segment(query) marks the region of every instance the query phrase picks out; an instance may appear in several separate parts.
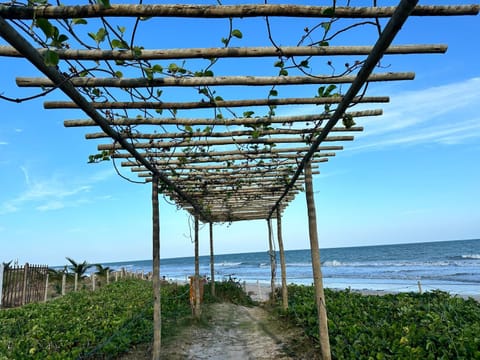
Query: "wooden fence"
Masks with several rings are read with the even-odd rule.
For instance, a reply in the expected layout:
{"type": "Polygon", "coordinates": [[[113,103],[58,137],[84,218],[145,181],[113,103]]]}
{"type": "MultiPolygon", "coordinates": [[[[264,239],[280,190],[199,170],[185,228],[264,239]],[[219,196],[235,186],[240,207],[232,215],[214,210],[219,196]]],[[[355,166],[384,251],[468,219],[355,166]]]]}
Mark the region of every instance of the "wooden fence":
{"type": "Polygon", "coordinates": [[[31,265],[27,263],[23,266],[18,266],[0,265],[0,307],[4,308],[20,306],[24,305],[28,303],[40,301],[44,299],[47,285],[48,266],[44,265],[31,265]]]}

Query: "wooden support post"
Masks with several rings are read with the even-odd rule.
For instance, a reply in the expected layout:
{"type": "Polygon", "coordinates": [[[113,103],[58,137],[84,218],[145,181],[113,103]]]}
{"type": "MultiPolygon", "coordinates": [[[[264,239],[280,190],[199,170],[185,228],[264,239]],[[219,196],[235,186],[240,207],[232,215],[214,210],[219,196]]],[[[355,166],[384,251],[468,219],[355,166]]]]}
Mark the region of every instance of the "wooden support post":
{"type": "Polygon", "coordinates": [[[277,209],[277,235],[279,247],[279,254],[281,266],[282,293],[282,308],[286,311],[288,308],[288,292],[287,285],[286,264],[282,234],[282,230],[281,213],[278,207],[277,209]]]}
{"type": "Polygon", "coordinates": [[[194,243],[195,241],[195,262],[194,287],[195,294],[194,309],[194,317],[199,319],[201,314],[200,300],[200,285],[199,262],[199,221],[198,216],[195,216],[194,243]]]}
{"type": "MultiPolygon", "coordinates": [[[[44,302],[47,302],[48,298],[49,282],[49,275],[47,271],[45,282],[45,287],[44,298],[44,302]]],[[[0,287],[0,297],[1,295],[1,285],[0,287]]],[[[0,301],[1,302],[1,299],[0,301]]],[[[1,306],[1,303],[0,304],[1,306]]]]}
{"type": "Polygon", "coordinates": [[[215,276],[214,257],[213,236],[213,224],[209,223],[210,246],[210,260],[211,280],[211,292],[212,296],[215,296],[215,276]]]}
{"type": "Polygon", "coordinates": [[[78,273],[75,273],[74,276],[74,291],[76,292],[78,289],[78,273]]]}
{"type": "Polygon", "coordinates": [[[92,287],[92,291],[95,291],[96,289],[96,275],[94,274],[91,275],[92,287]]]}
{"type": "Polygon", "coordinates": [[[316,219],[316,212],[313,193],[312,174],[310,162],[307,162],[305,168],[305,186],[307,207],[308,211],[309,229],[313,275],[315,290],[316,302],[318,314],[319,330],[319,335],[322,360],[330,360],[331,357],[326,310],[320,259],[320,255],[316,219]]]}
{"type": "Polygon", "coordinates": [[[110,282],[110,270],[107,270],[106,273],[106,284],[108,285],[110,282]]]}
{"type": "Polygon", "coordinates": [[[271,295],[270,297],[273,301],[275,298],[275,291],[276,269],[276,255],[274,250],[273,241],[273,236],[271,224],[271,218],[267,219],[269,242],[269,251],[271,267],[271,295]]]}
{"type": "Polygon", "coordinates": [[[152,355],[152,360],[160,360],[161,348],[161,305],[160,260],[160,236],[159,213],[158,184],[158,177],[154,174],[152,182],[152,233],[153,267],[153,286],[154,308],[154,319],[153,323],[154,329],[154,337],[152,355]]]}

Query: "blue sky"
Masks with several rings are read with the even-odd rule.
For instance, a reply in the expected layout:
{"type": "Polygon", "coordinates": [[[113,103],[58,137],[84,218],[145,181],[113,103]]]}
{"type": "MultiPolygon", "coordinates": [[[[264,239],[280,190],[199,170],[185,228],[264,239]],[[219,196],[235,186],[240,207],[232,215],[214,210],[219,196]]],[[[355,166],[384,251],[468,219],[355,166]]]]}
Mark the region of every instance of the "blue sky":
{"type": "MultiPolygon", "coordinates": [[[[480,69],[480,51],[470,34],[480,34],[479,17],[409,19],[395,43],[448,43],[449,49],[445,55],[407,55],[384,59],[383,63],[404,71],[416,71],[415,81],[371,85],[369,95],[390,95],[391,103],[370,107],[384,109],[384,116],[355,120],[366,130],[322,167],[314,182],[320,247],[331,247],[480,238],[480,168],[478,159],[480,154],[480,69]]],[[[43,110],[43,101],[59,99],[60,95],[54,95],[20,104],[0,101],[1,118],[0,125],[0,260],[63,265],[66,256],[91,262],[149,259],[151,255],[151,223],[150,186],[127,183],[116,175],[110,162],[93,165],[87,163],[88,155],[96,152],[95,143],[84,140],[85,129],[64,129],[63,119],[83,117],[79,112],[72,114],[64,110],[43,110]]],[[[217,254],[267,250],[268,245],[266,221],[255,221],[214,226],[217,254]]],[[[193,255],[188,215],[162,200],[161,207],[161,253],[163,258],[193,255]]],[[[287,249],[300,249],[309,247],[304,193],[300,193],[285,212],[283,220],[284,240],[287,249]]],[[[39,74],[22,59],[0,59],[2,95],[22,98],[29,90],[15,87],[15,76],[34,76],[39,74]]],[[[201,230],[201,254],[208,254],[208,226],[201,230]]],[[[249,27],[244,27],[244,45],[248,43],[249,27]]],[[[296,111],[310,113],[316,109],[305,107],[296,111]]]]}

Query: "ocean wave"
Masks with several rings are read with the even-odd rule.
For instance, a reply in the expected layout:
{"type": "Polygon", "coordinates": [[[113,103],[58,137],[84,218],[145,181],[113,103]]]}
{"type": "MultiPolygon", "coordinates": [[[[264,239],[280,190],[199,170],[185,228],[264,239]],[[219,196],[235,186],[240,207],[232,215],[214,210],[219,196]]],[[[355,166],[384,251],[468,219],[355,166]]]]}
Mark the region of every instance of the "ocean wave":
{"type": "Polygon", "coordinates": [[[465,262],[457,261],[427,261],[423,262],[419,261],[376,261],[354,262],[344,262],[337,260],[331,260],[322,262],[322,266],[327,267],[375,267],[373,268],[382,267],[394,267],[398,268],[407,267],[440,267],[463,266],[469,266],[469,264],[465,262]]]}
{"type": "Polygon", "coordinates": [[[462,255],[461,258],[464,259],[469,259],[480,260],[480,254],[470,254],[468,255],[462,255]]]}
{"type": "Polygon", "coordinates": [[[222,262],[218,263],[215,263],[215,266],[222,267],[235,267],[239,266],[243,264],[242,262],[222,262]]]}

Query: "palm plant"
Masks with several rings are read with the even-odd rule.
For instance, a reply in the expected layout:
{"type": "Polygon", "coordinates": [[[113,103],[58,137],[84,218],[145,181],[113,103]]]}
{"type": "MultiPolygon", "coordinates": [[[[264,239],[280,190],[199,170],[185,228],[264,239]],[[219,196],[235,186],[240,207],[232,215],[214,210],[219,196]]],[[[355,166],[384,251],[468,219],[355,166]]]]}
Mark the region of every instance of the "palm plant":
{"type": "Polygon", "coordinates": [[[89,264],[85,261],[81,263],[78,263],[72,259],[68,257],[65,258],[71,263],[70,270],[74,273],[78,274],[79,279],[80,278],[86,277],[85,272],[90,268],[94,266],[90,264],[89,264]]]}
{"type": "Polygon", "coordinates": [[[104,267],[100,264],[95,264],[95,266],[97,270],[95,273],[96,275],[105,277],[111,270],[109,266],[104,267]]]}

